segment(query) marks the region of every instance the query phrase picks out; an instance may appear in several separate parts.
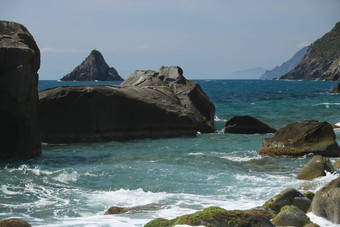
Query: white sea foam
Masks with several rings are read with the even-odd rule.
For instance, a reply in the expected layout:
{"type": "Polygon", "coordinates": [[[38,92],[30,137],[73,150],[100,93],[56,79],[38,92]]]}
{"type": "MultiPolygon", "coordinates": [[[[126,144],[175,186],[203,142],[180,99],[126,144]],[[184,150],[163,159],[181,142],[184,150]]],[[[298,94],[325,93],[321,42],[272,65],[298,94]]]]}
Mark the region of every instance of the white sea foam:
{"type": "Polygon", "coordinates": [[[307,215],[313,223],[320,225],[318,226],[327,227],[339,227],[339,224],[332,223],[332,222],[322,217],[317,216],[315,215],[311,212],[310,212],[308,213],[307,214],[307,215]]]}
{"type": "Polygon", "coordinates": [[[223,119],[220,118],[216,115],[215,114],[214,120],[218,122],[220,121],[224,121],[223,122],[227,120],[223,119]]]}
{"type": "Polygon", "coordinates": [[[330,103],[324,102],[326,103],[321,103],[314,105],[317,106],[323,105],[327,108],[329,108],[331,106],[336,106],[340,105],[340,103],[330,103]]]}
{"type": "Polygon", "coordinates": [[[238,156],[222,156],[220,157],[231,161],[238,162],[246,162],[252,160],[256,160],[263,159],[263,156],[258,155],[256,156],[251,157],[249,156],[242,156],[244,157],[238,156]]]}

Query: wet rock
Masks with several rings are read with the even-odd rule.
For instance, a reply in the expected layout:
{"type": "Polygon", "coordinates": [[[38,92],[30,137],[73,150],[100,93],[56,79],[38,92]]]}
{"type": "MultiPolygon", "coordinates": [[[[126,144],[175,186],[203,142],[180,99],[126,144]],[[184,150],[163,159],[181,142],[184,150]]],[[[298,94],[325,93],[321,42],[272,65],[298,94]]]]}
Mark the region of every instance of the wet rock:
{"type": "Polygon", "coordinates": [[[180,136],[196,136],[196,123],[194,114],[183,107],[176,96],[169,87],[139,87],[135,86],[123,87],[115,86],[97,85],[95,86],[69,86],[52,88],[39,92],[40,104],[40,116],[42,136],[42,141],[49,143],[65,143],[118,140],[124,140],[146,138],[175,137],[180,136]]]}
{"type": "Polygon", "coordinates": [[[34,39],[27,29],[22,25],[14,22],[4,21],[0,21],[0,114],[0,158],[10,158],[19,159],[36,157],[41,154],[40,132],[39,129],[38,93],[37,89],[38,83],[38,76],[37,72],[40,66],[40,51],[36,44],[34,39]]]}
{"type": "Polygon", "coordinates": [[[108,209],[105,213],[104,215],[120,214],[125,213],[135,213],[146,212],[151,210],[155,210],[160,208],[160,205],[153,203],[151,204],[149,204],[140,206],[136,206],[128,208],[113,206],[108,209]]]}
{"type": "Polygon", "coordinates": [[[309,121],[305,121],[298,123],[293,123],[286,126],[278,130],[275,134],[273,138],[265,138],[259,151],[259,154],[263,155],[272,156],[280,156],[284,155],[293,156],[299,156],[307,154],[312,153],[327,157],[340,157],[340,148],[335,139],[336,137],[331,125],[326,122],[320,122],[311,120],[309,121]]]}
{"type": "Polygon", "coordinates": [[[183,75],[183,71],[179,66],[166,67],[162,66],[159,71],[145,70],[138,70],[131,74],[120,86],[124,87],[129,86],[136,86],[140,87],[151,86],[165,86],[170,88],[176,96],[184,108],[194,113],[196,121],[197,126],[196,127],[198,132],[205,133],[210,133],[215,131],[214,126],[214,122],[215,106],[201,88],[200,85],[192,81],[186,79],[183,75]]]}
{"type": "Polygon", "coordinates": [[[5,219],[0,221],[0,227],[31,227],[31,225],[27,222],[23,220],[15,218],[10,218],[12,219],[5,219]]]}
{"type": "Polygon", "coordinates": [[[276,132],[276,129],[251,116],[245,115],[247,116],[235,116],[226,122],[224,128],[224,133],[248,134],[254,134],[258,133],[261,134],[272,133],[276,132]]]}
{"type": "Polygon", "coordinates": [[[301,210],[294,206],[284,206],[277,215],[273,218],[272,223],[276,226],[294,226],[301,227],[311,222],[308,216],[301,210]]]}
{"type": "Polygon", "coordinates": [[[334,169],[329,159],[330,158],[319,156],[321,155],[317,155],[307,163],[299,173],[296,178],[298,179],[305,180],[311,180],[321,176],[326,176],[326,171],[329,172],[334,172],[334,169]]]}
{"type": "Polygon", "coordinates": [[[313,199],[311,207],[312,207],[312,211],[315,215],[327,218],[334,223],[339,224],[340,224],[340,205],[339,207],[340,201],[340,177],[329,183],[316,193],[313,199]]]}
{"type": "Polygon", "coordinates": [[[235,225],[235,227],[274,227],[274,225],[268,219],[268,218],[258,215],[254,215],[249,217],[235,225]]]}

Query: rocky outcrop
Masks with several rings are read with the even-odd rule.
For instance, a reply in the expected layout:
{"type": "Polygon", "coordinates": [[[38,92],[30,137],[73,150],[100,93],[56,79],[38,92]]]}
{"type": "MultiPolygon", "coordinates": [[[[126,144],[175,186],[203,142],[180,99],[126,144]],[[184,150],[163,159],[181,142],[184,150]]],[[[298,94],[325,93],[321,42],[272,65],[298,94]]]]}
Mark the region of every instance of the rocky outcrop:
{"type": "Polygon", "coordinates": [[[306,54],[302,59],[300,63],[292,70],[288,73],[281,77],[280,79],[297,80],[319,80],[336,81],[340,80],[340,22],[338,22],[332,30],[316,41],[312,44],[310,46],[306,54]]]}
{"type": "Polygon", "coordinates": [[[246,134],[254,134],[258,133],[261,134],[272,133],[276,132],[276,129],[251,116],[235,116],[229,120],[225,123],[224,129],[224,133],[246,134]]]}
{"type": "Polygon", "coordinates": [[[278,214],[273,218],[272,223],[276,226],[291,226],[302,227],[307,224],[311,222],[309,218],[306,214],[306,213],[294,206],[290,206],[286,205],[288,206],[283,207],[278,214]]]}
{"type": "Polygon", "coordinates": [[[259,79],[267,80],[271,80],[275,78],[277,78],[277,79],[284,75],[290,71],[296,66],[300,63],[301,59],[303,58],[306,53],[308,49],[308,46],[307,46],[303,48],[296,53],[294,55],[292,58],[271,70],[266,70],[265,73],[262,74],[259,79]]]}
{"type": "Polygon", "coordinates": [[[183,71],[179,66],[167,67],[162,66],[159,71],[145,70],[138,70],[133,73],[120,85],[121,87],[132,86],[142,87],[149,86],[165,86],[170,88],[177,97],[183,107],[188,110],[194,113],[197,125],[197,130],[202,133],[209,133],[215,131],[214,126],[214,121],[215,107],[208,97],[203,91],[200,86],[200,85],[192,81],[185,79],[183,75],[183,71]]]}
{"type": "Polygon", "coordinates": [[[252,216],[257,215],[261,216],[269,220],[273,217],[273,213],[267,210],[255,208],[250,210],[233,210],[229,211],[222,208],[216,207],[209,207],[201,211],[191,214],[186,215],[170,220],[159,218],[151,221],[146,224],[145,227],[171,227],[177,225],[185,225],[196,226],[200,225],[207,226],[234,226],[238,223],[252,216]]]}
{"type": "Polygon", "coordinates": [[[305,121],[298,123],[293,123],[286,126],[280,129],[275,133],[273,138],[265,138],[259,151],[259,155],[276,156],[286,155],[293,156],[299,156],[307,154],[312,153],[327,157],[340,157],[340,148],[335,140],[336,137],[332,127],[329,123],[325,122],[320,122],[311,120],[309,121],[305,121]]]}
{"type": "Polygon", "coordinates": [[[329,183],[316,193],[313,199],[311,207],[312,207],[312,211],[315,215],[327,218],[334,223],[339,224],[340,224],[340,205],[339,207],[340,201],[340,177],[329,183]]]}
{"type": "Polygon", "coordinates": [[[58,87],[45,90],[39,93],[40,103],[40,116],[42,136],[42,141],[49,143],[67,143],[91,141],[123,140],[143,138],[176,137],[177,136],[196,136],[196,124],[195,115],[183,107],[177,97],[169,87],[139,87],[135,86],[125,87],[98,85],[96,86],[74,86],[58,87]]]}
{"type": "Polygon", "coordinates": [[[321,155],[317,155],[307,163],[307,165],[303,167],[303,168],[299,173],[296,178],[298,179],[305,180],[312,180],[318,177],[322,176],[326,176],[326,172],[334,172],[334,169],[331,162],[330,162],[329,158],[320,156],[321,155]]]}
{"type": "Polygon", "coordinates": [[[118,81],[122,81],[124,80],[120,77],[118,73],[113,67],[109,67],[105,61],[101,53],[100,52],[96,50],[92,50],[90,54],[80,65],[76,67],[73,71],[62,78],[60,79],[63,81],[118,81]]]}
{"type": "Polygon", "coordinates": [[[0,227],[31,227],[31,225],[27,222],[23,220],[15,218],[11,218],[9,219],[4,219],[0,221],[0,227]]]}
{"type": "Polygon", "coordinates": [[[31,158],[41,154],[41,149],[38,110],[38,94],[37,90],[38,80],[38,76],[37,72],[40,66],[40,52],[32,36],[26,28],[22,25],[14,22],[0,21],[0,114],[0,158],[31,158]]]}
{"type": "Polygon", "coordinates": [[[339,83],[336,85],[335,86],[332,90],[331,93],[340,93],[340,83],[339,83]]]}

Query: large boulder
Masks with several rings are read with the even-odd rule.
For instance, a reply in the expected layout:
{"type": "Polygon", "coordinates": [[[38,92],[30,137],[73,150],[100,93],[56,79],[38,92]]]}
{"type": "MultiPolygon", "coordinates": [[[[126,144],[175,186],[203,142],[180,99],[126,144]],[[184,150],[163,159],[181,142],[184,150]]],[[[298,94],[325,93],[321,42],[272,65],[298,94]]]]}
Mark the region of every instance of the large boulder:
{"type": "Polygon", "coordinates": [[[183,107],[192,112],[195,116],[197,126],[196,127],[199,132],[204,133],[209,133],[215,131],[214,126],[214,121],[215,107],[208,97],[201,88],[200,85],[192,81],[186,79],[183,75],[183,71],[179,66],[166,67],[162,66],[159,71],[145,70],[138,70],[131,74],[120,86],[124,87],[129,86],[136,86],[140,87],[151,86],[165,86],[170,88],[177,97],[183,107]]]}
{"type": "Polygon", "coordinates": [[[276,226],[291,226],[302,227],[307,224],[311,222],[309,218],[306,214],[306,213],[294,206],[290,206],[286,205],[288,206],[283,207],[278,214],[272,219],[272,223],[276,226]]]}
{"type": "Polygon", "coordinates": [[[336,137],[331,125],[326,122],[321,122],[310,120],[308,121],[304,121],[300,123],[293,123],[286,126],[278,130],[275,134],[273,138],[265,138],[259,151],[259,155],[275,156],[286,155],[295,156],[299,156],[304,155],[310,153],[318,154],[322,156],[331,157],[340,157],[340,148],[335,139],[336,137]]]}
{"type": "Polygon", "coordinates": [[[315,178],[322,176],[326,176],[326,172],[334,172],[334,169],[331,162],[330,162],[329,158],[320,156],[321,155],[317,155],[307,163],[299,173],[296,178],[298,179],[305,180],[312,180],[315,178]]]}
{"type": "Polygon", "coordinates": [[[315,215],[327,218],[334,223],[339,224],[340,224],[340,205],[339,207],[340,201],[340,177],[329,183],[316,193],[313,199],[311,207],[312,207],[312,211],[315,215]]]}
{"type": "Polygon", "coordinates": [[[52,88],[39,92],[40,104],[40,116],[42,136],[42,141],[49,143],[66,143],[92,141],[123,140],[143,138],[176,137],[177,136],[192,136],[196,135],[196,123],[194,114],[183,107],[172,91],[167,87],[135,87],[137,86],[124,87],[104,85],[99,85],[95,86],[69,86],[52,88]]]}
{"type": "Polygon", "coordinates": [[[0,21],[0,126],[0,158],[31,158],[41,154],[41,150],[38,109],[38,93],[37,89],[38,81],[38,76],[37,72],[40,66],[40,52],[32,36],[24,25],[13,22],[5,21],[0,21]]]}
{"type": "Polygon", "coordinates": [[[27,222],[21,219],[14,218],[10,218],[8,219],[4,219],[0,221],[0,227],[31,227],[31,225],[27,222]]]}
{"type": "Polygon", "coordinates": [[[119,75],[117,71],[112,67],[109,67],[101,53],[97,50],[92,50],[90,54],[81,64],[76,67],[73,71],[61,78],[62,81],[97,81],[95,80],[102,81],[123,81],[123,80],[119,75]]]}
{"type": "Polygon", "coordinates": [[[245,115],[247,116],[235,116],[226,122],[224,127],[224,131],[225,133],[246,134],[257,134],[255,133],[261,134],[272,133],[276,132],[276,129],[255,118],[251,116],[245,115]]]}

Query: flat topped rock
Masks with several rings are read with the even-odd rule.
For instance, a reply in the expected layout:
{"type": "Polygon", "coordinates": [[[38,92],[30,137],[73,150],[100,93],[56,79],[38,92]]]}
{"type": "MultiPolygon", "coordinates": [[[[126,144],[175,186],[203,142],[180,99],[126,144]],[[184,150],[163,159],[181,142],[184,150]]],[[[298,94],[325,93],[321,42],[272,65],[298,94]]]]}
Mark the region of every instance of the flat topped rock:
{"type": "Polygon", "coordinates": [[[112,67],[109,67],[105,61],[104,58],[100,52],[96,50],[92,50],[89,56],[78,66],[70,73],[65,76],[60,80],[65,81],[96,81],[94,80],[103,81],[123,81],[123,80],[119,75],[117,71],[112,67]]]}
{"type": "Polygon", "coordinates": [[[275,133],[273,138],[265,138],[259,151],[259,154],[264,155],[275,156],[286,155],[297,156],[304,155],[310,153],[318,154],[322,156],[329,157],[340,157],[340,148],[335,139],[336,137],[332,127],[328,122],[321,122],[310,120],[297,123],[293,123],[286,126],[280,129],[275,133]]]}
{"type": "Polygon", "coordinates": [[[202,133],[209,133],[215,131],[214,126],[214,122],[215,106],[201,88],[200,85],[192,81],[186,79],[183,75],[183,71],[180,67],[176,66],[165,67],[163,66],[158,71],[146,70],[137,70],[133,73],[120,85],[121,87],[134,86],[142,87],[147,86],[165,86],[170,88],[177,97],[183,107],[188,110],[194,113],[196,119],[197,125],[197,130],[202,133]]]}
{"type": "Polygon", "coordinates": [[[261,134],[272,133],[276,132],[276,129],[255,118],[251,116],[245,115],[247,116],[235,116],[226,122],[224,128],[224,132],[226,133],[247,134],[254,134],[258,133],[261,134]]]}

